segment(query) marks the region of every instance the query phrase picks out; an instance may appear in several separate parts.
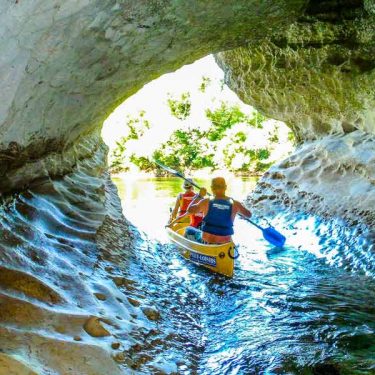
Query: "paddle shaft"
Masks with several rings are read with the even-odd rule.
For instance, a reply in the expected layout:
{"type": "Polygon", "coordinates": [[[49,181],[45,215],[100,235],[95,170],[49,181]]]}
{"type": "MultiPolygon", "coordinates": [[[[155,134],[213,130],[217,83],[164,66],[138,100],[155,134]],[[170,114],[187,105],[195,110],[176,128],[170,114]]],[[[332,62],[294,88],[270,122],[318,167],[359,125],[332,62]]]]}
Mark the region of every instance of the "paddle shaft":
{"type": "MultiPolygon", "coordinates": [[[[201,187],[192,181],[190,180],[180,173],[176,171],[172,172],[173,171],[169,168],[164,168],[164,169],[173,174],[183,179],[188,182],[192,185],[198,189],[201,189],[201,187]]],[[[212,196],[211,195],[208,191],[207,194],[208,196],[212,196]]],[[[162,164],[158,163],[157,164],[162,167],[163,167],[162,164]]]]}

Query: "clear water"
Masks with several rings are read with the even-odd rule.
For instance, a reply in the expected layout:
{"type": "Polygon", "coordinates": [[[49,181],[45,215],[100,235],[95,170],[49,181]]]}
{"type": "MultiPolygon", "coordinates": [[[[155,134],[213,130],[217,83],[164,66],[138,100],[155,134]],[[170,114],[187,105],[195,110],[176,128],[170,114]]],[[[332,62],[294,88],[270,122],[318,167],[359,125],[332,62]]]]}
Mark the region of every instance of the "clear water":
{"type": "MultiPolygon", "coordinates": [[[[304,218],[297,229],[290,230],[284,226],[289,241],[284,249],[274,249],[263,240],[260,231],[240,219],[235,222],[235,241],[239,246],[241,255],[236,264],[234,278],[230,279],[213,274],[182,259],[166,237],[164,227],[169,215],[169,208],[180,190],[181,180],[172,178],[135,179],[113,179],[118,187],[126,217],[143,232],[136,257],[129,267],[128,274],[135,279],[151,303],[161,311],[162,321],[158,327],[159,332],[170,332],[163,335],[163,350],[149,349],[147,354],[156,356],[154,361],[172,364],[175,372],[185,374],[375,374],[375,278],[363,272],[351,272],[331,261],[332,255],[327,249],[322,250],[312,222],[314,218],[304,218]]],[[[228,181],[230,188],[229,194],[239,200],[244,199],[255,185],[255,179],[238,179],[228,181]]],[[[208,186],[208,181],[198,180],[201,185],[208,186]]]]}

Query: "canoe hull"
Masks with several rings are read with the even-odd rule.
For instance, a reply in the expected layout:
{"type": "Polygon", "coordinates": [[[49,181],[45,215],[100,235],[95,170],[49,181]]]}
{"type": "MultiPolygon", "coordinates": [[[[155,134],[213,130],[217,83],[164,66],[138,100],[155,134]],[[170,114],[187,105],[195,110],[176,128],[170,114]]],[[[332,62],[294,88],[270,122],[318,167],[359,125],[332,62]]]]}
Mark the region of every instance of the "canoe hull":
{"type": "Polygon", "coordinates": [[[234,256],[235,246],[233,242],[217,245],[208,245],[195,242],[184,237],[185,228],[189,225],[186,223],[178,223],[171,228],[167,227],[167,233],[172,242],[176,244],[182,256],[196,264],[207,268],[215,272],[229,277],[233,277],[234,263],[234,259],[230,256],[234,256]]]}

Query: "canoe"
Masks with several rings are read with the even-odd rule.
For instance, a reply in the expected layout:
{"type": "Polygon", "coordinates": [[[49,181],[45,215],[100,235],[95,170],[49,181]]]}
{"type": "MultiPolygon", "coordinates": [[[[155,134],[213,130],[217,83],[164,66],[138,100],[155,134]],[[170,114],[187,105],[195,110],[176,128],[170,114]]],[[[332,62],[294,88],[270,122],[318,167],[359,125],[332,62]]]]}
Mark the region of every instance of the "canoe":
{"type": "Polygon", "coordinates": [[[215,272],[229,277],[233,276],[234,265],[235,247],[233,242],[222,244],[203,244],[192,241],[184,237],[185,230],[189,223],[176,223],[171,227],[167,227],[167,232],[168,236],[173,243],[176,244],[182,256],[196,264],[203,266],[215,272]]]}

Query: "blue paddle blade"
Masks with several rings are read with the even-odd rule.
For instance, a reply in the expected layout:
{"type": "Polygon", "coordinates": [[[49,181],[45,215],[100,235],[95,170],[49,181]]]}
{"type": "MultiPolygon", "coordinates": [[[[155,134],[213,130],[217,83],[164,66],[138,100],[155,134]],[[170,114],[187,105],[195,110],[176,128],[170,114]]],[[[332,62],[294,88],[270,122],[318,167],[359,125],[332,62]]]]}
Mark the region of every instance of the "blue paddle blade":
{"type": "Polygon", "coordinates": [[[283,244],[284,246],[286,240],[285,236],[284,236],[273,228],[272,227],[268,227],[268,228],[261,230],[263,231],[263,235],[265,239],[266,240],[273,245],[277,247],[283,247],[283,244]]]}

